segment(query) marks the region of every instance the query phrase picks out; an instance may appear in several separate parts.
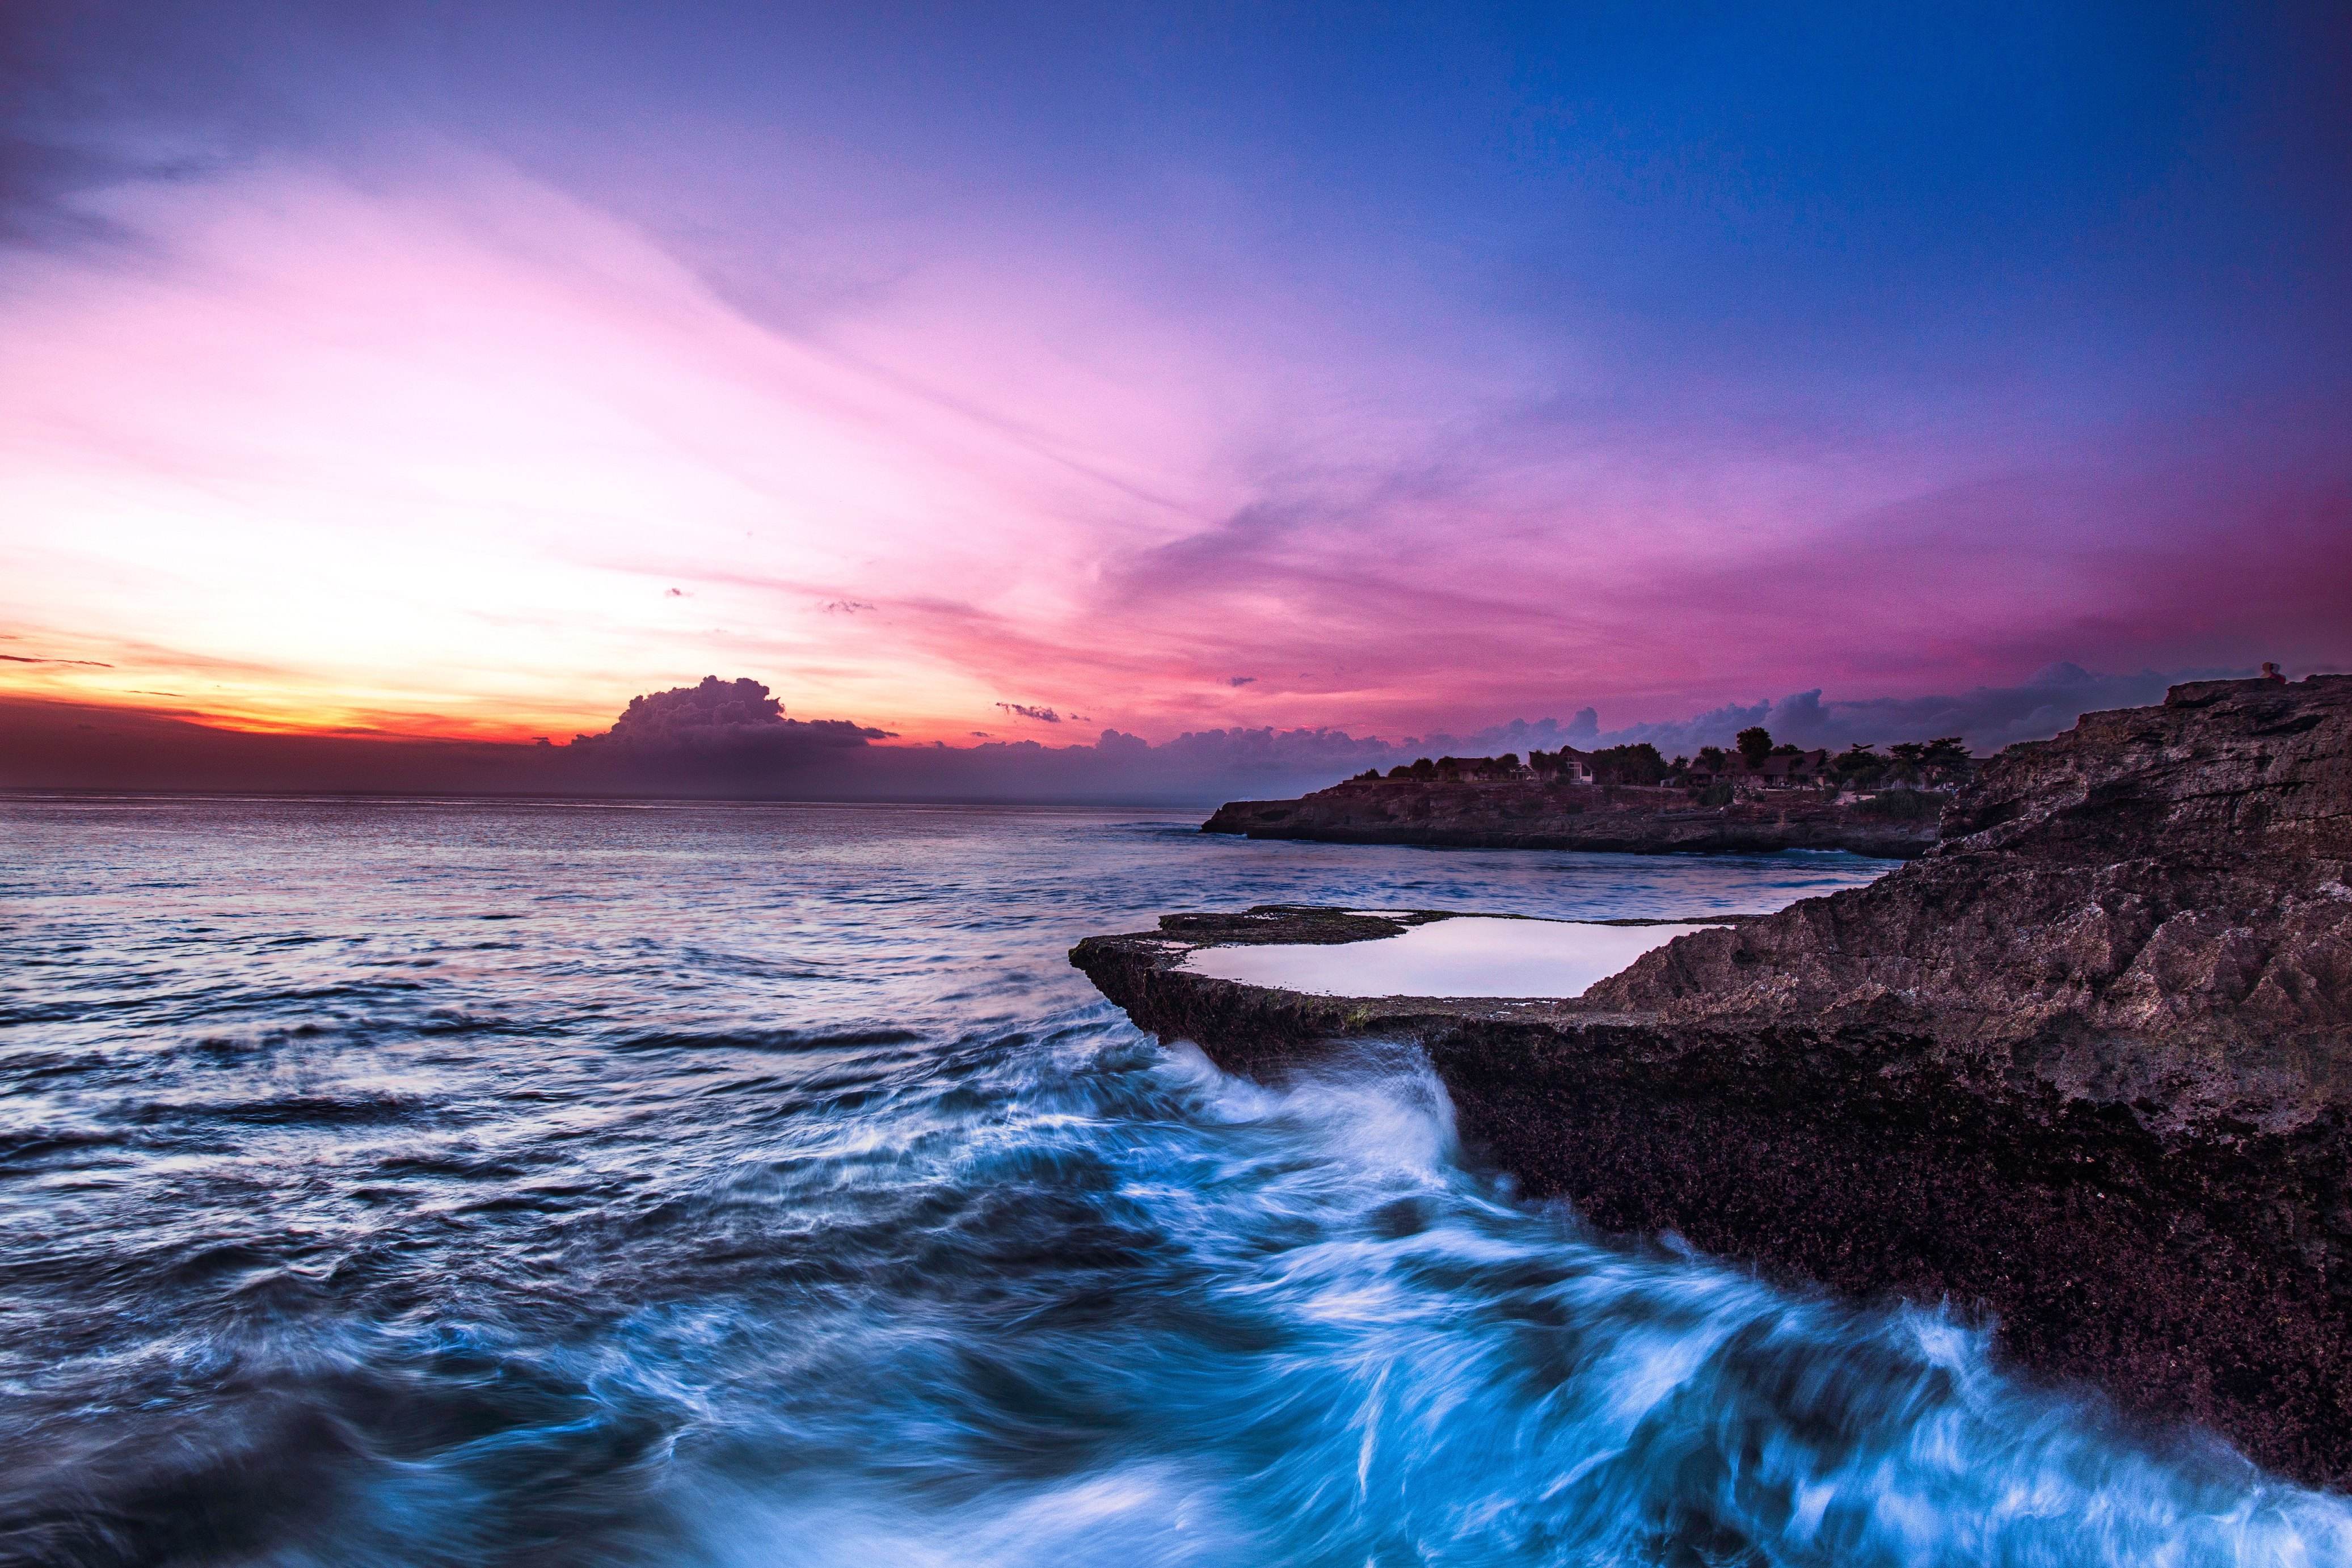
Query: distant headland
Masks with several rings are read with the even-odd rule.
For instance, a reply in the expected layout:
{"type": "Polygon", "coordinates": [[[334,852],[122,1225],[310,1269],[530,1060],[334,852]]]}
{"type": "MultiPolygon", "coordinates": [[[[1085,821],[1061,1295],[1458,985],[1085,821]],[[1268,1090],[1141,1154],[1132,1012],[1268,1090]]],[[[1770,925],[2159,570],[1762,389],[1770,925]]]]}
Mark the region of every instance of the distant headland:
{"type": "Polygon", "coordinates": [[[1765,728],[1742,730],[1732,748],[1710,746],[1669,760],[1646,742],[1588,752],[1569,748],[1496,756],[1426,758],[1381,773],[1374,769],[1297,800],[1227,802],[1202,826],[1203,832],[1338,842],[1657,853],[1744,853],[1795,848],[1836,849],[1889,858],[1915,858],[1937,843],[1939,813],[1973,773],[1976,763],[1958,736],[1894,745],[1885,752],[1860,743],[1837,753],[1776,742],[1765,728]]]}

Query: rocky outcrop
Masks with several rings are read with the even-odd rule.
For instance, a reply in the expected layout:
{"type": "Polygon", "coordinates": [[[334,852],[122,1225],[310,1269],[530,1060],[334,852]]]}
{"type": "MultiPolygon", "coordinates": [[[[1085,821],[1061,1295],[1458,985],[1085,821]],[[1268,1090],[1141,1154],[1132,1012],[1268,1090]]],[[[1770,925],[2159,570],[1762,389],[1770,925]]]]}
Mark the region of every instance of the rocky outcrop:
{"type": "Polygon", "coordinates": [[[1227,802],[1203,825],[1202,831],[1255,837],[1459,847],[1563,849],[1637,853],[1761,853],[1790,848],[1833,849],[1887,858],[1909,858],[1923,854],[1937,841],[1936,819],[1876,816],[1868,808],[1826,803],[1817,792],[1790,790],[1722,806],[1696,805],[1688,791],[1659,788],[1609,788],[1527,781],[1355,779],[1295,800],[1227,802]]]}
{"type": "Polygon", "coordinates": [[[1854,1293],[1895,1295],[1995,1314],[2005,1348],[2031,1369],[2101,1386],[2126,1411],[2218,1427],[2263,1463],[2310,1481],[2352,1482],[2352,677],[2287,685],[2228,681],[2178,688],[2162,707],[2090,715],[2064,736],[2004,752],[1951,806],[1936,851],[1871,885],[1674,941],[1578,998],[1509,1003],[1303,996],[1206,978],[1180,966],[1193,947],[1234,941],[1360,940],[1394,931],[1377,918],[1284,910],[1170,918],[1160,931],[1081,942],[1072,958],[1148,1029],[1194,1039],[1234,1071],[1276,1071],[1350,1036],[1417,1039],[1450,1089],[1465,1137],[1535,1194],[1562,1194],[1607,1229],[1678,1233],[1706,1250],[1854,1293]]]}
{"type": "Polygon", "coordinates": [[[2317,679],[2294,686],[2220,681],[2177,689],[2164,707],[2092,714],[2064,736],[2004,752],[1947,814],[1947,843],[1898,878],[1795,907],[1764,923],[1676,943],[1594,989],[1593,1002],[1681,1021],[1853,1020],[1930,1032],[1946,1049],[1982,1053],[1984,1071],[2030,1070],[2076,1093],[2141,1107],[2181,1125],[2222,1113],[2270,1131],[2301,1125],[2352,1094],[2352,677],[2317,679]]]}

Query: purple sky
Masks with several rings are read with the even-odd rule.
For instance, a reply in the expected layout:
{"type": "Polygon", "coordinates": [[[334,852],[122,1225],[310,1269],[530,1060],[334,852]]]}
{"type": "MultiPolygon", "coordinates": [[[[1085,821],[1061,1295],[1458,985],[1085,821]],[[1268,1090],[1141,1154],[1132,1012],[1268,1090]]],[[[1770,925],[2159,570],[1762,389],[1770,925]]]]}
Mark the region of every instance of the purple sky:
{"type": "Polygon", "coordinates": [[[2137,690],[2079,674],[2352,663],[2351,27],[2340,8],[1946,7],[1906,19],[1875,7],[1347,11],[526,5],[60,5],[0,16],[0,694],[257,729],[522,739],[604,729],[630,696],[720,673],[770,683],[794,714],[889,731],[866,749],[1308,731],[1393,742],[1596,712],[1612,733],[1811,691],[1888,723],[1997,710],[1977,738],[2011,738],[2035,693],[2137,690]]]}

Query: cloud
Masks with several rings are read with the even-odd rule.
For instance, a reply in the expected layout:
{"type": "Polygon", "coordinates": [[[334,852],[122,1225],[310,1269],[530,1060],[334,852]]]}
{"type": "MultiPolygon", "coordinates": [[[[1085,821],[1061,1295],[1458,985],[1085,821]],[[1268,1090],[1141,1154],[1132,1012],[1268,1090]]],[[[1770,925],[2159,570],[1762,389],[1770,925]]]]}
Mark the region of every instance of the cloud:
{"type": "Polygon", "coordinates": [[[854,773],[857,790],[883,798],[1055,801],[1202,805],[1238,796],[1282,796],[1315,788],[1401,756],[1396,742],[1329,730],[1259,727],[1189,731],[1156,745],[1134,734],[1106,728],[1093,742],[1056,746],[1032,741],[994,741],[972,747],[873,747],[856,756],[844,778],[854,773]]]}
{"type": "Polygon", "coordinates": [[[888,736],[887,731],[842,721],[790,720],[764,684],[745,678],[728,681],[708,675],[698,684],[635,697],[607,731],[575,736],[562,763],[573,787],[625,786],[656,792],[671,789],[690,793],[756,791],[774,782],[803,774],[832,753],[855,750],[888,736]]]}
{"type": "Polygon", "coordinates": [[[836,720],[802,721],[786,718],[782,704],[764,684],[744,677],[727,681],[707,675],[698,684],[635,697],[607,732],[578,738],[578,742],[635,750],[701,745],[722,741],[759,740],[830,748],[853,747],[889,736],[890,731],[836,720]]]}
{"type": "Polygon", "coordinates": [[[580,736],[580,741],[623,747],[672,744],[708,735],[742,731],[771,733],[785,723],[782,705],[764,684],[744,678],[724,682],[715,676],[706,676],[698,686],[677,688],[635,697],[609,730],[599,736],[580,736]]]}
{"type": "Polygon", "coordinates": [[[1535,750],[1554,750],[1565,746],[1586,750],[1595,749],[1599,742],[1597,712],[1586,707],[1565,727],[1554,717],[1536,721],[1516,720],[1482,729],[1468,736],[1464,749],[1483,754],[1535,750]]]}
{"type": "Polygon", "coordinates": [[[1049,707],[1039,707],[1000,701],[994,705],[1009,715],[1051,724],[1058,724],[1063,721],[1062,717],[1056,710],[1049,707]]]}
{"type": "Polygon", "coordinates": [[[2102,676],[2064,661],[2047,667],[2019,686],[1980,687],[1953,695],[1825,700],[1821,688],[1746,704],[1727,704],[1683,721],[1639,723],[1591,736],[1585,747],[1648,742],[1670,756],[1709,744],[1728,745],[1739,730],[1760,723],[1780,742],[1839,750],[1854,743],[1879,745],[1958,734],[1981,754],[2020,741],[2043,738],[2069,726],[2085,711],[2145,705],[2160,702],[2168,687],[2184,680],[2251,677],[2254,667],[2210,668],[2102,676]]]}
{"type": "Polygon", "coordinates": [[[111,664],[95,660],[0,654],[0,661],[30,665],[74,666],[99,668],[113,668],[111,664]]]}
{"type": "Polygon", "coordinates": [[[1227,686],[1237,689],[1255,683],[1258,678],[1252,676],[1238,676],[1228,677],[1227,686]]]}

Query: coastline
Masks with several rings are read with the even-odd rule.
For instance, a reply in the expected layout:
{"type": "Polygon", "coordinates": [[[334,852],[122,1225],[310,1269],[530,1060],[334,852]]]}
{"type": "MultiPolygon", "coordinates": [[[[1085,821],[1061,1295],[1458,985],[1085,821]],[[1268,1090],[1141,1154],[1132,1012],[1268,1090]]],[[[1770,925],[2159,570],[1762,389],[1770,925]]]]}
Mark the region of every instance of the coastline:
{"type": "Polygon", "coordinates": [[[1071,959],[1144,1029],[1194,1041],[1231,1071],[1276,1076],[1354,1038],[1410,1039],[1423,1047],[1454,1100],[1464,1137],[1533,1196],[1564,1195],[1604,1230],[1677,1234],[1704,1249],[1853,1295],[1899,1297],[1998,1318],[2003,1349],[2036,1373],[2093,1384],[2134,1415],[2208,1424],[2264,1465],[2309,1482],[2352,1480],[2352,679],[2315,678],[2291,688],[2248,680],[2177,688],[2164,707],[2092,715],[2064,736],[2005,752],[1946,814],[1947,843],[1874,884],[1673,942],[1577,998],[1514,1000],[1319,997],[1210,978],[1181,967],[1194,948],[1236,942],[1372,940],[1401,928],[1374,917],[1292,910],[1166,917],[1158,931],[1087,939],[1071,959]]]}
{"type": "Polygon", "coordinates": [[[1877,858],[1911,859],[1927,853],[1937,840],[1937,819],[1876,819],[1858,810],[1824,804],[1808,792],[1785,791],[1763,799],[1712,807],[1689,805],[1685,791],[1461,781],[1349,781],[1294,800],[1227,802],[1202,825],[1202,832],[1252,837],[1445,847],[1544,849],[1644,854],[1750,854],[1797,848],[1843,851],[1877,858]]]}

